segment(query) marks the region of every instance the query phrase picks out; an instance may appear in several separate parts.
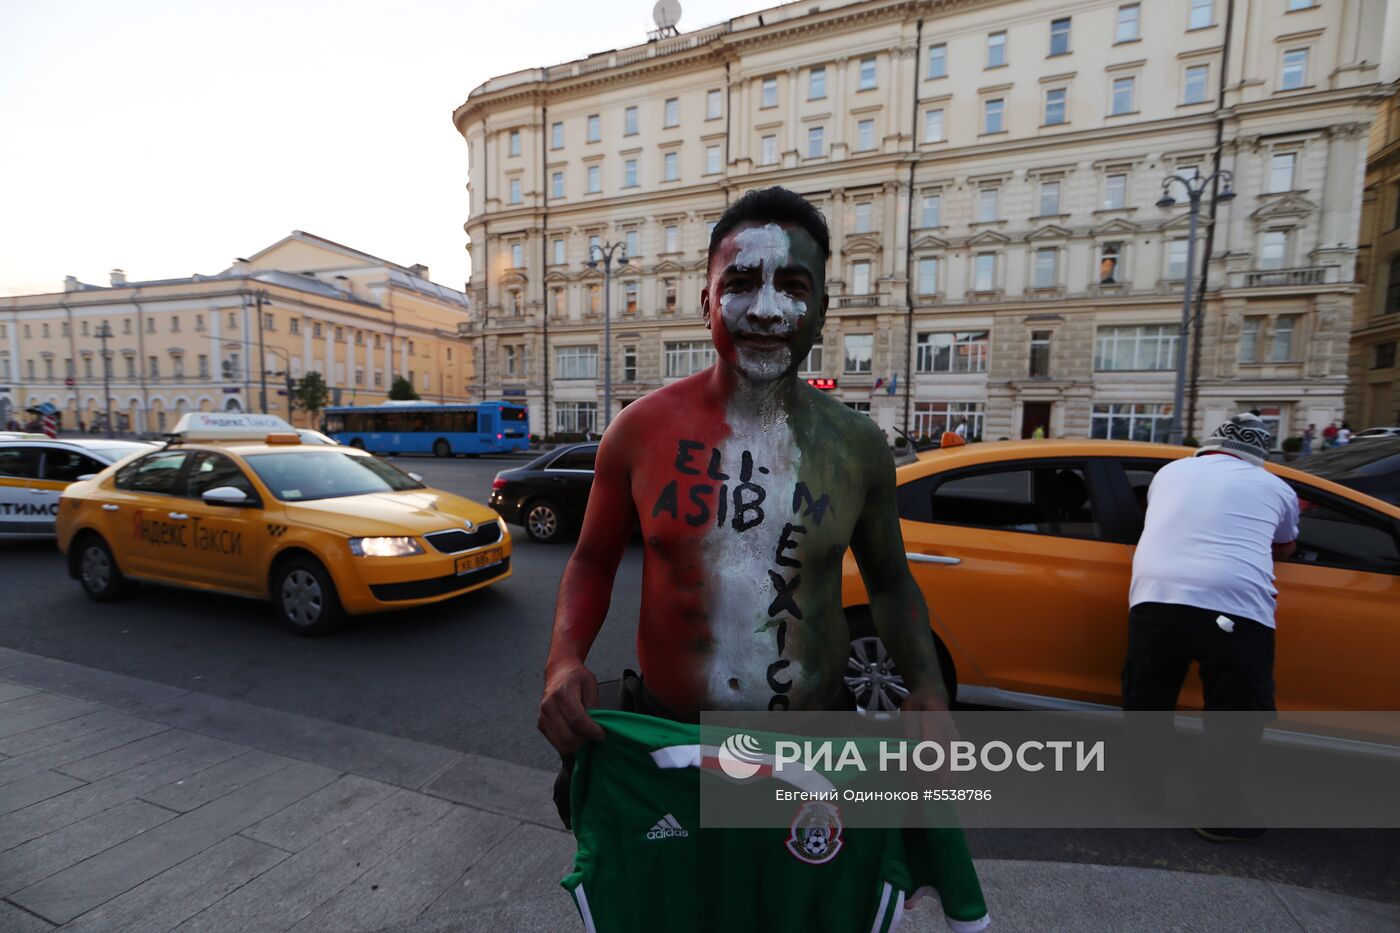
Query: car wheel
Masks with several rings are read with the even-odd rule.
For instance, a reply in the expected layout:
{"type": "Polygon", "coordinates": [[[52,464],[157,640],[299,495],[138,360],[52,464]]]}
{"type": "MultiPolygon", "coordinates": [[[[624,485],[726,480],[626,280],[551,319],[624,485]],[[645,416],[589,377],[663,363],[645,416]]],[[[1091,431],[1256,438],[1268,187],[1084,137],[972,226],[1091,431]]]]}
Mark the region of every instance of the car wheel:
{"type": "MultiPolygon", "coordinates": [[[[850,650],[844,682],[851,695],[856,710],[861,712],[872,711],[879,712],[897,710],[910,692],[876,632],[868,607],[854,607],[847,610],[847,621],[850,634],[850,650]]],[[[931,631],[945,686],[951,701],[956,691],[955,671],[947,652],[931,631]]]]}
{"type": "Polygon", "coordinates": [[[78,558],[79,579],[84,592],[93,600],[99,602],[115,601],[128,595],[131,589],[131,583],[120,571],[110,548],[102,538],[91,533],[80,544],[78,558]]]}
{"type": "Polygon", "coordinates": [[[549,543],[558,539],[562,532],[562,519],[556,505],[548,500],[537,500],[527,505],[524,524],[528,536],[536,542],[549,543]]]}
{"type": "Polygon", "coordinates": [[[433,443],[432,451],[435,457],[444,458],[451,456],[452,451],[449,443],[443,439],[439,439],[433,443]]]}
{"type": "Polygon", "coordinates": [[[293,557],[280,566],[273,581],[271,597],[278,617],[287,628],[296,634],[310,636],[325,634],[340,626],[344,620],[344,612],[329,574],[319,562],[307,557],[293,557]]]}
{"type": "Polygon", "coordinates": [[[363,440],[359,438],[355,438],[350,441],[348,446],[358,450],[363,450],[366,448],[363,440]]]}

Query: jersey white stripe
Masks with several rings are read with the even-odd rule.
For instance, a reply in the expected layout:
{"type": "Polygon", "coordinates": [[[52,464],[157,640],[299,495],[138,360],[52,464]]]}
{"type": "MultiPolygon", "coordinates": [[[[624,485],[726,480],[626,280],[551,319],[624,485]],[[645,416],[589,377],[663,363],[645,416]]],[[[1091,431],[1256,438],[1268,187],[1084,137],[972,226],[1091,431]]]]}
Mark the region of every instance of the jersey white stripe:
{"type": "Polygon", "coordinates": [[[892,888],[891,884],[887,882],[883,885],[881,898],[875,914],[874,921],[871,928],[871,933],[883,933],[883,923],[885,914],[888,906],[892,888]]]}
{"type": "Polygon", "coordinates": [[[575,888],[573,893],[579,910],[584,923],[586,933],[596,933],[596,929],[588,904],[586,895],[584,891],[583,884],[579,883],[575,888]]]}
{"type": "Polygon", "coordinates": [[[888,928],[888,933],[896,933],[901,924],[904,917],[905,907],[905,903],[903,892],[896,891],[896,900],[894,913],[890,924],[888,928]]]}

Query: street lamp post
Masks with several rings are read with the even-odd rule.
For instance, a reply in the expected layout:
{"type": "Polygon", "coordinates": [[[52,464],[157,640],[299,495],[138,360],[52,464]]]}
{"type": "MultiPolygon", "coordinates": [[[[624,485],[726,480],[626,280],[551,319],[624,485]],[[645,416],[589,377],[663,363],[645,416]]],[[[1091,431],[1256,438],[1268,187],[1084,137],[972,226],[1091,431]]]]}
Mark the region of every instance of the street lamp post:
{"type": "Polygon", "coordinates": [[[110,352],[107,347],[107,341],[114,336],[109,324],[105,322],[98,327],[96,334],[101,343],[101,354],[103,370],[104,402],[105,407],[106,433],[109,438],[114,437],[114,427],[112,419],[110,384],[111,373],[110,358],[110,352]]]}
{"type": "Polygon", "coordinates": [[[590,258],[585,265],[592,269],[597,269],[601,261],[604,277],[604,404],[603,426],[604,432],[610,423],[611,407],[611,347],[610,324],[610,280],[614,255],[617,254],[617,262],[619,269],[626,266],[630,258],[627,254],[625,242],[608,242],[601,245],[590,246],[590,258]]]}
{"type": "Polygon", "coordinates": [[[1231,189],[1232,172],[1220,168],[1207,177],[1173,174],[1162,181],[1162,197],[1155,204],[1162,209],[1168,209],[1177,203],[1169,191],[1174,182],[1186,191],[1189,203],[1189,223],[1187,251],[1183,287],[1183,298],[1177,355],[1171,432],[1167,441],[1177,446],[1183,442],[1186,425],[1183,424],[1184,396],[1191,314],[1192,282],[1200,205],[1202,197],[1207,187],[1218,178],[1223,185],[1223,190],[1213,197],[1216,203],[1229,203],[1236,195],[1231,189]]]}

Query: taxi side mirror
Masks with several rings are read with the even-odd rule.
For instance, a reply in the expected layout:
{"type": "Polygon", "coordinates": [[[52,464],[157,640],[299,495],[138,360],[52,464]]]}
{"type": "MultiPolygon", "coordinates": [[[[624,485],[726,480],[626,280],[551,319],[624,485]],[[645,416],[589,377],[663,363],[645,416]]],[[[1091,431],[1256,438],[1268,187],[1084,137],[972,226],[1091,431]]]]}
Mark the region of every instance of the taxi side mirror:
{"type": "Polygon", "coordinates": [[[251,505],[251,501],[244,491],[231,486],[224,486],[207,490],[203,493],[202,500],[207,505],[215,506],[236,507],[251,505]]]}

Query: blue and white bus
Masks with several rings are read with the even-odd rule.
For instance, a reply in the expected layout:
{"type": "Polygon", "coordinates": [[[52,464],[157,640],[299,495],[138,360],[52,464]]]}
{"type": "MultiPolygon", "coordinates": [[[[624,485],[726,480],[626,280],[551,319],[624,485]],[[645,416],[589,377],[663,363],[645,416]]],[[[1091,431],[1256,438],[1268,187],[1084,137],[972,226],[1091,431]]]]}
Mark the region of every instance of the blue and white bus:
{"type": "Polygon", "coordinates": [[[378,453],[431,453],[439,457],[470,455],[529,449],[528,407],[505,402],[488,402],[476,404],[441,404],[424,401],[401,401],[361,407],[332,407],[324,410],[324,431],[339,443],[378,453]]]}

